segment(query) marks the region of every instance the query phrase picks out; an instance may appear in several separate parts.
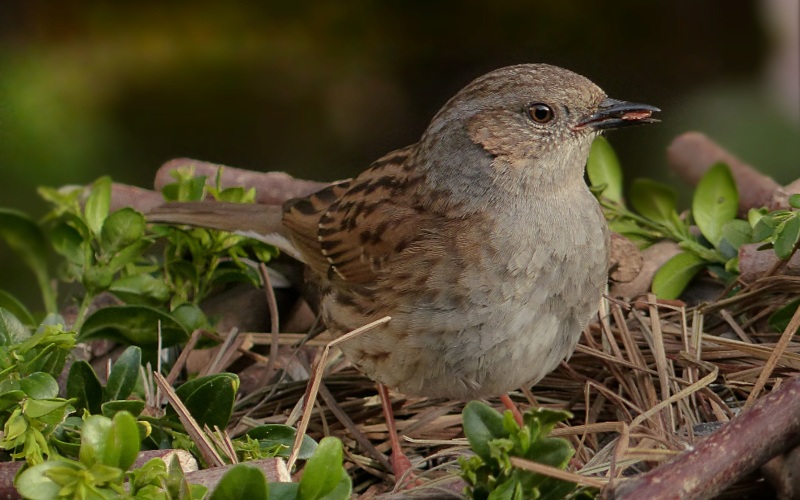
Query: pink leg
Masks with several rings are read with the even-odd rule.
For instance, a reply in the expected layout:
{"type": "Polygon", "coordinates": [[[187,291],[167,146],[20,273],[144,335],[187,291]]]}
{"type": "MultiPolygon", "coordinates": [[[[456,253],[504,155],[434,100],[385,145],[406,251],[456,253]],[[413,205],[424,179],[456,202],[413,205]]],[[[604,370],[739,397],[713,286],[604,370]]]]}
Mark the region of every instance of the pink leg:
{"type": "Polygon", "coordinates": [[[400,481],[404,477],[407,479],[413,477],[409,472],[413,467],[410,461],[403,452],[401,447],[396,429],[391,402],[388,391],[388,388],[384,385],[379,383],[377,386],[382,405],[382,407],[388,430],[392,452],[391,459],[392,466],[396,481],[400,481]]]}
{"type": "Polygon", "coordinates": [[[519,410],[508,395],[505,394],[500,397],[501,401],[506,408],[511,411],[514,418],[520,427],[524,426],[522,416],[519,410]]]}

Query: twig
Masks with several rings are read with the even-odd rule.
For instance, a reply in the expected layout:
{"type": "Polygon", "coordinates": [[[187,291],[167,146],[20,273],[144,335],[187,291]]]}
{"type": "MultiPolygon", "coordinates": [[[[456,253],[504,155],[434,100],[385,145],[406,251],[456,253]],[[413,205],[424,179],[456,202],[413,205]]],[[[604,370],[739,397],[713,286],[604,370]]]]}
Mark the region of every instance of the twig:
{"type": "Polygon", "coordinates": [[[322,353],[315,364],[314,372],[306,390],[303,415],[299,424],[292,451],[287,462],[287,467],[291,470],[298,457],[303,437],[307,429],[311,414],[311,408],[310,403],[315,400],[319,387],[324,366],[331,348],[341,343],[386,323],[391,320],[391,317],[387,316],[354,330],[333,340],[324,348],[322,353]]]}
{"type": "Polygon", "coordinates": [[[782,451],[793,448],[800,438],[800,378],[795,377],[786,381],[777,389],[754,404],[751,408],[732,420],[719,430],[690,450],[679,455],[669,462],[647,473],[624,482],[611,485],[603,492],[606,499],[680,498],[711,498],[782,451]]]}

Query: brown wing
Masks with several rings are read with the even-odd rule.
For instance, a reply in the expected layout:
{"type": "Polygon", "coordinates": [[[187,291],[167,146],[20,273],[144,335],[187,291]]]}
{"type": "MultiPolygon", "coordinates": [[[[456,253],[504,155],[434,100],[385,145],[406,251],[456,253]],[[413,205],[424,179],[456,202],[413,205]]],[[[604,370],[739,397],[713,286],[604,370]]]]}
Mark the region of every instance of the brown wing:
{"type": "Polygon", "coordinates": [[[317,272],[331,280],[342,280],[352,284],[365,284],[374,280],[377,273],[391,257],[411,243],[424,225],[415,188],[422,179],[411,171],[408,161],[413,145],[387,154],[355,179],[334,185],[309,197],[288,202],[285,208],[283,221],[296,245],[307,259],[306,263],[317,272]]]}

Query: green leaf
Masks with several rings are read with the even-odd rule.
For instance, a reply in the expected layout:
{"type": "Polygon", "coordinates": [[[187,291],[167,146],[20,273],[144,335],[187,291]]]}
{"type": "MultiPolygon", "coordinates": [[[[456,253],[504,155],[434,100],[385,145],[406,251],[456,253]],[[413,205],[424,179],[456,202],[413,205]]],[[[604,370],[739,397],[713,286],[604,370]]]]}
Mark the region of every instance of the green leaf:
{"type": "Polygon", "coordinates": [[[36,322],[32,315],[22,302],[21,302],[14,296],[4,290],[0,289],[0,306],[9,312],[24,324],[31,327],[36,325],[36,322]]]}
{"type": "Polygon", "coordinates": [[[800,194],[794,194],[789,197],[788,202],[790,206],[796,209],[800,209],[800,194]]]}
{"type": "MultiPolygon", "coordinates": [[[[266,424],[250,429],[245,435],[251,438],[258,440],[262,448],[268,448],[278,444],[284,445],[287,448],[277,456],[288,457],[295,440],[296,433],[296,429],[290,426],[279,424],[266,424]]],[[[306,460],[313,454],[318,445],[310,436],[304,434],[301,444],[300,451],[298,457],[301,460],[306,460]]]]}
{"type": "Polygon", "coordinates": [[[789,259],[800,241],[800,217],[797,214],[786,221],[776,238],[774,244],[774,250],[777,256],[783,260],[789,259]]]}
{"type": "Polygon", "coordinates": [[[245,464],[239,464],[232,467],[221,479],[209,498],[213,500],[265,499],[269,498],[267,482],[263,472],[259,469],[245,464]]]}
{"type": "Polygon", "coordinates": [[[47,312],[56,312],[55,294],[51,286],[47,265],[48,248],[47,241],[39,225],[22,212],[8,209],[0,209],[0,234],[9,246],[17,255],[33,272],[40,290],[47,312]]]}
{"type": "Polygon", "coordinates": [[[747,220],[751,227],[754,228],[761,218],[767,214],[768,210],[762,207],[763,208],[752,208],[748,210],[747,216],[747,220]]]}
{"type": "Polygon", "coordinates": [[[632,184],[630,192],[630,201],[633,208],[643,216],[653,221],[666,226],[671,226],[673,222],[673,214],[676,213],[677,199],[676,193],[669,187],[648,179],[635,179],[632,184]]]}
{"type": "Polygon", "coordinates": [[[120,412],[115,415],[113,420],[103,416],[93,415],[86,419],[82,429],[82,436],[80,454],[80,462],[86,466],[91,467],[97,464],[118,468],[125,471],[133,464],[139,451],[140,441],[135,417],[125,412],[120,412]]]}
{"type": "Polygon", "coordinates": [[[31,337],[31,333],[20,320],[6,309],[0,307],[0,345],[11,346],[21,343],[31,337]]]}
{"type": "Polygon", "coordinates": [[[87,226],[94,235],[100,235],[104,221],[108,216],[110,207],[111,189],[111,177],[105,176],[95,181],[92,186],[84,208],[84,213],[87,226]]]}
{"type": "Polygon", "coordinates": [[[134,388],[138,379],[142,356],[141,349],[137,346],[129,346],[118,358],[109,374],[108,381],[104,391],[105,401],[111,401],[124,400],[130,395],[134,388]]]}
{"type": "Polygon", "coordinates": [[[335,499],[349,499],[349,486],[346,496],[340,496],[342,492],[339,486],[343,481],[348,484],[349,480],[345,474],[346,482],[343,478],[342,455],[343,455],[341,441],[333,437],[326,437],[321,440],[317,449],[307,462],[298,488],[298,498],[302,500],[335,499]]]}
{"type": "Polygon", "coordinates": [[[725,224],[736,217],[738,209],[739,197],[735,182],[728,166],[722,163],[717,163],[706,172],[698,184],[693,196],[692,215],[703,236],[717,248],[722,237],[722,229],[725,224]]]}
{"type": "Polygon", "coordinates": [[[145,402],[141,400],[117,400],[115,401],[110,401],[102,404],[100,413],[108,418],[112,418],[119,412],[124,411],[138,417],[144,409],[145,405],[145,402]]]}
{"type": "Polygon", "coordinates": [[[176,321],[169,315],[157,309],[139,305],[129,305],[127,306],[116,306],[101,308],[88,317],[82,326],[78,336],[78,341],[85,341],[100,338],[104,338],[137,345],[146,348],[155,348],[158,344],[158,336],[159,324],[162,331],[162,347],[169,347],[186,341],[190,334],[176,321]]]}
{"type": "MultiPolygon", "coordinates": [[[[230,418],[235,400],[235,396],[239,386],[239,378],[235,374],[227,373],[220,373],[195,379],[185,383],[176,389],[176,393],[201,428],[207,424],[212,430],[215,425],[222,429],[226,427],[230,418]]],[[[172,417],[176,414],[170,405],[167,409],[167,415],[172,417]]]]}
{"type": "Polygon", "coordinates": [[[189,172],[173,172],[173,176],[178,182],[165,185],[162,189],[162,194],[167,201],[200,201],[205,191],[207,176],[194,176],[189,172]]]}
{"type": "Polygon", "coordinates": [[[496,485],[489,495],[487,500],[525,500],[523,489],[517,477],[510,477],[509,479],[496,485]]]}
{"type": "Polygon", "coordinates": [[[770,215],[765,215],[760,217],[753,227],[753,232],[752,237],[754,242],[759,242],[771,239],[779,225],[779,221],[774,217],[770,215]]]}
{"type": "Polygon", "coordinates": [[[153,304],[160,304],[166,302],[170,296],[170,290],[163,278],[160,279],[144,273],[123,277],[112,282],[108,289],[112,293],[122,300],[129,304],[141,304],[145,302],[153,304]]]}
{"type": "Polygon", "coordinates": [[[81,465],[73,461],[63,460],[52,460],[40,464],[25,470],[19,475],[15,482],[15,486],[19,495],[27,499],[34,500],[51,500],[59,497],[59,492],[62,486],[55,482],[50,478],[50,474],[61,469],[65,469],[77,472],[81,469],[81,465]]]}
{"type": "Polygon", "coordinates": [[[46,373],[42,372],[35,372],[19,380],[19,384],[20,388],[28,397],[36,399],[47,399],[57,397],[59,388],[58,383],[53,377],[46,373]]]}
{"type": "Polygon", "coordinates": [[[50,237],[52,245],[56,252],[63,256],[70,262],[77,265],[82,266],[85,260],[84,247],[87,244],[79,231],[66,223],[61,223],[54,226],[50,233],[50,237]]]}
{"type": "Polygon", "coordinates": [[[172,312],[172,317],[182,325],[186,331],[192,332],[197,329],[208,327],[208,320],[202,310],[196,305],[188,303],[184,303],[177,307],[172,312]]]}
{"type": "Polygon", "coordinates": [[[291,482],[274,482],[269,484],[269,500],[298,500],[298,494],[299,484],[291,482]]]}
{"type": "Polygon", "coordinates": [[[735,258],[738,254],[738,249],[743,245],[752,243],[752,228],[748,222],[740,219],[733,219],[724,224],[722,228],[722,237],[718,247],[721,253],[728,259],[735,258]]]}
{"type": "Polygon", "coordinates": [[[73,363],[70,369],[67,380],[66,388],[68,397],[77,399],[75,405],[78,411],[85,409],[92,414],[96,414],[100,413],[103,389],[100,381],[91,365],[87,361],[79,360],[73,363]]]}
{"type": "Polygon", "coordinates": [[[683,252],[674,256],[665,263],[656,273],[653,279],[652,286],[652,290],[659,298],[666,299],[677,299],[689,283],[707,264],[707,262],[693,253],[683,252]]]}
{"type": "Polygon", "coordinates": [[[145,232],[146,224],[145,218],[142,214],[131,208],[125,207],[110,214],[103,223],[100,238],[101,249],[107,254],[112,255],[124,247],[130,245],[143,237],[145,232]]]}
{"type": "Polygon", "coordinates": [[[594,141],[591,147],[586,169],[591,185],[597,187],[605,185],[602,195],[611,200],[618,203],[622,203],[622,170],[620,166],[619,161],[612,147],[605,137],[599,135],[594,141]]]}
{"type": "Polygon", "coordinates": [[[465,434],[473,451],[481,458],[487,462],[491,460],[491,454],[488,441],[509,436],[503,425],[503,416],[497,411],[485,404],[478,401],[471,401],[465,407],[462,413],[463,426],[465,434]]]}
{"type": "Polygon", "coordinates": [[[113,272],[117,272],[127,265],[133,263],[147,251],[152,246],[153,242],[150,238],[143,238],[122,248],[110,259],[107,265],[108,269],[113,272]]]}
{"type": "Polygon", "coordinates": [[[768,323],[773,330],[777,332],[784,332],[788,327],[790,322],[798,307],[800,307],[800,299],[796,299],[781,307],[772,314],[768,319],[768,323]]]}
{"type": "MultiPolygon", "coordinates": [[[[59,412],[63,410],[68,406],[71,406],[68,400],[52,398],[50,399],[27,399],[23,404],[23,412],[26,417],[33,419],[39,419],[50,413],[59,412]]],[[[59,420],[61,417],[57,417],[59,420]]]]}

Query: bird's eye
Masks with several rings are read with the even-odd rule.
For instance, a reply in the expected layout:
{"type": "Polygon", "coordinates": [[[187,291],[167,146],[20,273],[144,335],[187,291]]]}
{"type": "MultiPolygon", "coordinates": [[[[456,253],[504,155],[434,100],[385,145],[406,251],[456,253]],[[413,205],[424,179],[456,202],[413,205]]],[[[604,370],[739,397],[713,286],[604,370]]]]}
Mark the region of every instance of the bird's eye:
{"type": "Polygon", "coordinates": [[[534,103],[528,106],[528,113],[532,120],[537,123],[543,124],[551,121],[554,117],[554,113],[551,107],[545,104],[541,103],[534,103]]]}

